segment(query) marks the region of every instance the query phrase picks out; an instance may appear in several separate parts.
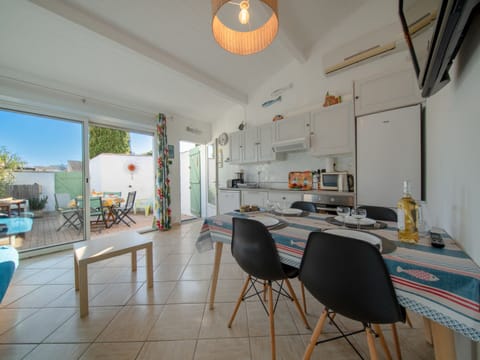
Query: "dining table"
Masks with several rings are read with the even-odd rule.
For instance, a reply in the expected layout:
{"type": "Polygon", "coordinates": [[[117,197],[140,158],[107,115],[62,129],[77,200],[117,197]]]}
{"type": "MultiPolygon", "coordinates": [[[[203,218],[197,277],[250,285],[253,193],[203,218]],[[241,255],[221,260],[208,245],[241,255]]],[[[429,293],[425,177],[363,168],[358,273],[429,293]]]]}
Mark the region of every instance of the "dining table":
{"type": "Polygon", "coordinates": [[[22,205],[26,207],[27,201],[28,200],[24,199],[2,198],[4,199],[0,199],[0,210],[6,211],[7,215],[10,216],[12,215],[11,211],[13,207],[17,207],[17,216],[19,216],[22,210],[22,205]]]}
{"type": "MultiPolygon", "coordinates": [[[[423,316],[427,339],[433,341],[436,359],[455,359],[454,331],[474,341],[480,341],[480,267],[468,256],[454,239],[445,232],[441,233],[445,243],[445,248],[432,248],[429,236],[420,236],[418,243],[412,244],[398,241],[397,222],[375,221],[361,227],[361,230],[376,235],[386,243],[382,255],[392,280],[399,303],[407,309],[423,316]]],[[[215,295],[222,254],[223,244],[230,244],[232,237],[232,217],[242,217],[263,220],[267,217],[272,219],[272,227],[267,227],[275,242],[281,261],[286,264],[299,268],[310,232],[342,227],[342,223],[329,214],[303,212],[301,215],[288,216],[284,214],[258,211],[245,213],[235,212],[205,218],[195,245],[199,252],[215,249],[214,266],[211,280],[210,295],[210,309],[214,309],[215,295]]]]}

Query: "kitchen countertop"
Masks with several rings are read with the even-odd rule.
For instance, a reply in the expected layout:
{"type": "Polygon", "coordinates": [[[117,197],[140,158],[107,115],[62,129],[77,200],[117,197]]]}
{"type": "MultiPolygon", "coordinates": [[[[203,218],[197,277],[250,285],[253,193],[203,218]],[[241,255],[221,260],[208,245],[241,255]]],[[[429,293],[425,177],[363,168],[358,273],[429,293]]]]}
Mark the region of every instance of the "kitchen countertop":
{"type": "Polygon", "coordinates": [[[267,191],[272,192],[270,191],[281,192],[287,192],[307,194],[330,195],[350,196],[354,196],[356,192],[343,192],[324,190],[308,190],[292,189],[286,188],[282,189],[276,188],[261,187],[255,188],[234,188],[220,187],[219,190],[238,191],[267,191]]]}

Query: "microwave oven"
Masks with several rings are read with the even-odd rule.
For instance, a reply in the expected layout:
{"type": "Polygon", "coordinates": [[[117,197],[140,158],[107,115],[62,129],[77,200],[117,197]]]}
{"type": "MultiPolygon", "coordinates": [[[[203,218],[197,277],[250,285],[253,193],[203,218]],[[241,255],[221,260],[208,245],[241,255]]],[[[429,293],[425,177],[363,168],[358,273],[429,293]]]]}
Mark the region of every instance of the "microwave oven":
{"type": "Polygon", "coordinates": [[[353,176],[348,174],[347,172],[325,172],[320,174],[319,184],[319,188],[322,190],[345,191],[343,192],[353,191],[353,176]]]}

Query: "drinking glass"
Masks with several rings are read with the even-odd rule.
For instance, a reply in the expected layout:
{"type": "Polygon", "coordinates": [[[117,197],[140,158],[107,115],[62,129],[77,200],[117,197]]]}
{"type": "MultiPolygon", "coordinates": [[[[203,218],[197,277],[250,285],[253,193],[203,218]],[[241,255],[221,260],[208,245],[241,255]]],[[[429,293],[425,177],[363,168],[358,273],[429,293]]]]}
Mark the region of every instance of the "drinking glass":
{"type": "Polygon", "coordinates": [[[361,219],[366,218],[367,214],[367,213],[366,209],[360,208],[356,208],[358,209],[352,209],[351,215],[357,220],[357,229],[360,229],[360,223],[361,219]]]}
{"type": "Polygon", "coordinates": [[[345,220],[346,222],[346,217],[350,215],[350,208],[345,206],[338,206],[336,210],[338,215],[342,217],[343,219],[343,227],[347,228],[346,227],[345,220]]]}
{"type": "Polygon", "coordinates": [[[276,206],[275,202],[271,200],[267,200],[266,203],[266,208],[268,212],[271,212],[275,210],[276,206]]]}

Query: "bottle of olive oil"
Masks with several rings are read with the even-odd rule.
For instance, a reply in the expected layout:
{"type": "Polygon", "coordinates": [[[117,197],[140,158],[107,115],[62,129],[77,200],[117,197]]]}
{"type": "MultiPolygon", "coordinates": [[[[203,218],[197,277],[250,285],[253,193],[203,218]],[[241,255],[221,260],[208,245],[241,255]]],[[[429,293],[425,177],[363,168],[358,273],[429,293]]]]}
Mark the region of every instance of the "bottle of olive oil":
{"type": "Polygon", "coordinates": [[[411,185],[409,180],[405,180],[403,184],[403,194],[402,198],[398,202],[397,206],[398,228],[398,237],[401,241],[409,243],[417,243],[419,239],[418,228],[418,206],[416,201],[412,198],[411,193],[411,185]]]}

